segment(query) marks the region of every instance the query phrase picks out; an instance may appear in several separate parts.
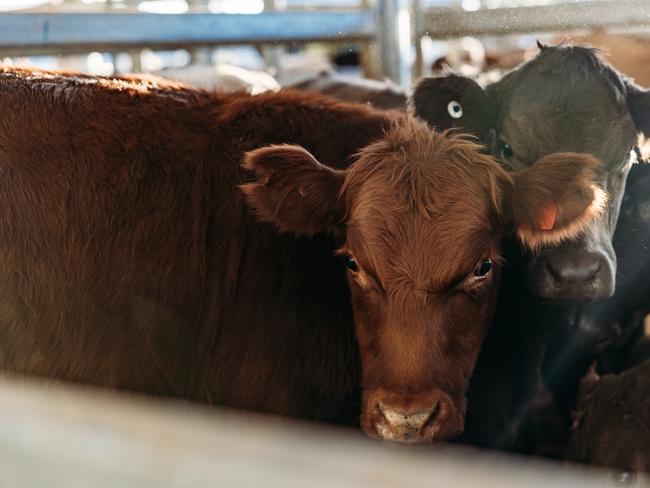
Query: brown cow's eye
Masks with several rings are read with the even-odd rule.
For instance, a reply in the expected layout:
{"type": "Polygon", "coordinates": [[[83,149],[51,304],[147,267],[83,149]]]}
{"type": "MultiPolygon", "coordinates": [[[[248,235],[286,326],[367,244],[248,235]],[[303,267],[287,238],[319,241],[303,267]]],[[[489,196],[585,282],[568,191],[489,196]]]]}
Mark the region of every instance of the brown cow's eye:
{"type": "Polygon", "coordinates": [[[474,272],[475,276],[479,277],[480,278],[487,276],[491,270],[493,266],[493,263],[491,259],[487,258],[482,261],[482,262],[475,270],[474,272]]]}
{"type": "Polygon", "coordinates": [[[351,270],[351,271],[356,272],[359,270],[357,261],[351,256],[347,254],[344,258],[346,266],[351,270]]]}

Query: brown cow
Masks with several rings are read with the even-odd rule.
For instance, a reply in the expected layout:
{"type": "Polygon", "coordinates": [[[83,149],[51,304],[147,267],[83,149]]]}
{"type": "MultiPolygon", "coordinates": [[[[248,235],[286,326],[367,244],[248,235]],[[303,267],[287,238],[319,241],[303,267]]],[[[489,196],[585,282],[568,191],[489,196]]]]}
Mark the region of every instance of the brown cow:
{"type": "Polygon", "coordinates": [[[5,370],[342,423],[360,412],[353,400],[362,393],[361,422],[365,432],[397,441],[430,441],[450,438],[462,431],[467,383],[494,307],[498,281],[499,243],[504,232],[514,229],[526,245],[537,246],[571,235],[597,212],[594,159],[574,154],[555,154],[522,171],[508,174],[467,139],[433,133],[422,122],[313,94],[284,92],[259,95],[210,93],[147,80],[125,80],[8,69],[0,71],[0,105],[7,116],[0,118],[0,356],[5,370]]]}

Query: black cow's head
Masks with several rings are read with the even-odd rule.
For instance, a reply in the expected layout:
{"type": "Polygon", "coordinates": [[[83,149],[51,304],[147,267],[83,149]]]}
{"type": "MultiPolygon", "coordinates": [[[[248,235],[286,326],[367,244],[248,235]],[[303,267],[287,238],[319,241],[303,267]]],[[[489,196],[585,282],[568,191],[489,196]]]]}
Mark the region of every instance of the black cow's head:
{"type": "Polygon", "coordinates": [[[601,180],[609,195],[607,210],[600,219],[586,227],[578,239],[527,258],[527,273],[531,290],[541,297],[569,299],[590,299],[609,296],[614,292],[616,263],[612,240],[628,171],[636,156],[637,133],[650,134],[650,93],[621,76],[590,48],[575,46],[540,46],[540,54],[494,83],[483,87],[469,78],[453,75],[423,79],[416,87],[410,101],[410,110],[436,128],[442,129],[455,127],[476,135],[507,168],[514,170],[529,166],[547,154],[567,151],[591,154],[604,162],[601,180]]]}

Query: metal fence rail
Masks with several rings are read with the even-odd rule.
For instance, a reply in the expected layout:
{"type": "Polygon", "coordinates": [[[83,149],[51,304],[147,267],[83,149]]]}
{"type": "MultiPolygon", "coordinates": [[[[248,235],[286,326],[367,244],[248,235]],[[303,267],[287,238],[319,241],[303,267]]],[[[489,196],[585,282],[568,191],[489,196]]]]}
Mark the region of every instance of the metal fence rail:
{"type": "Polygon", "coordinates": [[[404,55],[404,45],[411,43],[410,32],[391,17],[387,17],[381,12],[401,12],[408,26],[409,0],[381,0],[378,8],[365,8],[333,10],[290,10],[268,11],[253,15],[197,13],[175,14],[116,13],[112,11],[93,13],[16,13],[0,14],[0,56],[13,56],[43,54],[67,54],[100,51],[113,52],[135,50],[140,48],[171,49],[240,44],[280,44],[291,42],[335,41],[357,41],[363,44],[366,54],[373,53],[373,59],[365,59],[367,65],[379,66],[380,75],[391,77],[397,84],[410,85],[410,58],[404,55]],[[371,43],[381,46],[380,52],[368,48],[371,43]]]}
{"type": "Polygon", "coordinates": [[[421,40],[424,35],[438,40],[466,36],[490,36],[597,28],[650,26],[650,0],[589,1],[529,7],[468,10],[435,7],[420,11],[420,0],[376,0],[359,9],[299,11],[293,10],[266,11],[253,15],[196,13],[167,15],[136,13],[116,13],[111,10],[104,13],[22,13],[0,15],[0,56],[83,53],[93,51],[133,51],[141,48],[164,49],[207,47],[229,44],[283,44],[289,42],[334,41],[359,41],[366,56],[367,72],[379,77],[387,77],[405,87],[410,86],[413,67],[417,76],[421,71],[421,40]],[[414,40],[416,46],[415,67],[410,49],[414,40]]]}
{"type": "MultiPolygon", "coordinates": [[[[487,454],[480,451],[455,448],[412,448],[386,445],[369,439],[358,432],[216,409],[201,408],[185,403],[176,403],[54,383],[31,383],[0,376],[0,485],[25,488],[46,486],[51,488],[92,487],[98,488],[231,486],[244,487],[399,487],[460,488],[482,486],[505,488],[537,488],[548,487],[601,488],[618,486],[612,473],[487,454]]],[[[647,478],[639,477],[636,487],[650,486],[647,478]]]]}
{"type": "Polygon", "coordinates": [[[337,12],[327,11],[312,12],[290,11],[276,11],[252,15],[238,14],[175,14],[168,15],[128,13],[5,14],[0,16],[0,49],[15,54],[68,52],[73,48],[85,50],[111,50],[145,46],[154,48],[183,47],[201,45],[238,44],[276,42],[334,40],[348,39],[357,40],[369,39],[375,36],[375,17],[372,11],[337,12]]]}
{"type": "Polygon", "coordinates": [[[435,39],[454,38],[465,36],[498,36],[514,34],[548,32],[579,29],[650,26],[650,0],[618,0],[614,1],[592,1],[512,8],[483,9],[475,11],[447,8],[430,8],[425,13],[426,19],[418,25],[418,38],[427,35],[435,39]]]}

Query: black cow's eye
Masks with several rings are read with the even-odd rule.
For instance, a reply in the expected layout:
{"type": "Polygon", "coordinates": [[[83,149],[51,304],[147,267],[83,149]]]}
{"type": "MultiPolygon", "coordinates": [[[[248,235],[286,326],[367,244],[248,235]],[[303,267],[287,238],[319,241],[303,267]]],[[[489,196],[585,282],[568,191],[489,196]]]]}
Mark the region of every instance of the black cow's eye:
{"type": "Polygon", "coordinates": [[[358,269],[358,264],[356,260],[351,256],[347,254],[344,258],[346,266],[353,272],[357,272],[359,268],[358,269]]]}
{"type": "Polygon", "coordinates": [[[512,149],[508,144],[504,143],[502,143],[501,150],[501,157],[504,159],[510,159],[513,157],[513,153],[512,149]]]}
{"type": "Polygon", "coordinates": [[[491,270],[493,265],[492,259],[487,258],[482,261],[482,262],[475,270],[474,272],[475,276],[480,277],[486,277],[491,270]]]}

